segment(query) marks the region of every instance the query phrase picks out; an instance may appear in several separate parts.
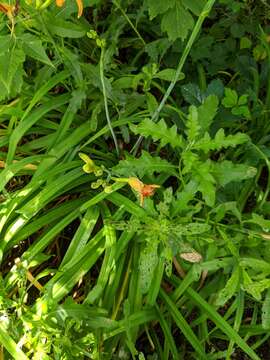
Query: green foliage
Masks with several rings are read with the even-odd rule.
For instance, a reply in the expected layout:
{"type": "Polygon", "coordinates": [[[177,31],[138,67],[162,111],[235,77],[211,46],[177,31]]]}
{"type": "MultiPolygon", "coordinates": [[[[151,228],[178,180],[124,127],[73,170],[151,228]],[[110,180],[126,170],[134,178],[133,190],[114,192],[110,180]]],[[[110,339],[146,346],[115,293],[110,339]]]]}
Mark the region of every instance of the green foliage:
{"type": "Polygon", "coordinates": [[[138,176],[140,179],[146,175],[150,175],[156,172],[161,173],[163,172],[168,173],[175,173],[175,166],[166,160],[161,158],[157,156],[151,156],[147,151],[143,151],[141,156],[137,159],[127,155],[125,160],[121,160],[117,165],[112,168],[112,171],[116,174],[120,176],[126,176],[124,177],[133,176],[138,176]]]}
{"type": "Polygon", "coordinates": [[[206,359],[246,357],[257,360],[266,353],[269,329],[270,252],[269,248],[270,212],[269,111],[270,107],[269,68],[269,7],[266,1],[202,0],[123,0],[119,1],[81,0],[68,3],[50,1],[22,2],[13,8],[3,2],[0,7],[0,274],[0,358],[7,359],[149,359],[206,359]]]}
{"type": "Polygon", "coordinates": [[[135,134],[139,134],[145,137],[151,136],[154,141],[160,141],[161,148],[168,144],[170,144],[173,148],[178,147],[183,148],[183,139],[181,135],[177,134],[177,128],[175,124],[170,128],[168,128],[166,123],[162,118],[158,123],[154,123],[151,119],[145,119],[138,125],[131,125],[130,128],[135,134]]]}

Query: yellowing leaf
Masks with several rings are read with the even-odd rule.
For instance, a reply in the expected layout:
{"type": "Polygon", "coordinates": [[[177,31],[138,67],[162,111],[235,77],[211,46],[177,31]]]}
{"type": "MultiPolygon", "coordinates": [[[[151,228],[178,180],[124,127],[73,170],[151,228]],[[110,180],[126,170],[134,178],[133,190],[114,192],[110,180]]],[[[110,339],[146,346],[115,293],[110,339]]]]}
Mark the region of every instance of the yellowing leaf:
{"type": "Polygon", "coordinates": [[[191,251],[193,252],[189,252],[181,253],[180,256],[181,258],[189,262],[193,263],[197,263],[201,261],[202,259],[202,255],[195,251],[191,251]]]}

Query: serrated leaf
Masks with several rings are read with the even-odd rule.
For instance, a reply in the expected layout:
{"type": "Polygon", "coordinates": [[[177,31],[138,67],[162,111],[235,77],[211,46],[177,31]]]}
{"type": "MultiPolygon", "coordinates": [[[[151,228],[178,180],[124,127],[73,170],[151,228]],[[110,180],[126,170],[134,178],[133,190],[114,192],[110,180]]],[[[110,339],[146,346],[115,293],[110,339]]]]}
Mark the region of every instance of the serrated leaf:
{"type": "Polygon", "coordinates": [[[157,15],[162,14],[168,10],[168,9],[174,5],[174,1],[155,0],[147,0],[148,9],[150,17],[150,21],[151,20],[157,16],[157,15]]]}
{"type": "MultiPolygon", "coordinates": [[[[163,16],[161,23],[161,27],[162,31],[167,32],[169,40],[174,41],[180,37],[184,41],[187,36],[189,31],[193,28],[194,24],[194,20],[189,11],[185,9],[182,5],[180,1],[177,1],[174,7],[170,8],[163,16]]],[[[163,1],[166,2],[168,1],[163,1]]]]}
{"type": "Polygon", "coordinates": [[[146,95],[146,99],[148,111],[151,116],[153,115],[158,106],[158,103],[155,97],[151,93],[147,92],[146,95]]]}
{"type": "Polygon", "coordinates": [[[198,16],[202,12],[204,5],[205,7],[206,1],[207,0],[182,0],[184,6],[190,10],[196,15],[198,16]]]}
{"type": "Polygon", "coordinates": [[[149,136],[155,141],[160,141],[161,148],[168,144],[175,148],[180,146],[182,149],[184,142],[182,136],[177,133],[177,128],[175,124],[170,128],[167,127],[167,125],[163,119],[156,123],[149,119],[144,119],[140,124],[136,125],[130,124],[130,128],[135,134],[139,134],[145,137],[149,136]]]}
{"type": "Polygon", "coordinates": [[[224,288],[220,291],[216,300],[215,303],[218,306],[224,306],[228,301],[235,293],[239,285],[239,276],[240,272],[238,266],[237,269],[234,270],[231,277],[230,278],[227,282],[224,288]]]}
{"type": "Polygon", "coordinates": [[[23,49],[26,54],[27,55],[43,63],[48,65],[53,66],[52,62],[50,60],[47,55],[40,39],[33,35],[29,34],[24,34],[22,37],[23,45],[23,49]]]}
{"type": "Polygon", "coordinates": [[[137,176],[141,178],[145,175],[151,175],[155,172],[160,173],[165,172],[173,174],[175,171],[175,166],[174,166],[166,160],[159,157],[152,157],[147,151],[143,151],[140,158],[135,158],[131,156],[127,156],[126,160],[121,160],[117,165],[112,168],[112,171],[116,174],[120,176],[130,177],[131,176],[137,176]]]}
{"type": "Polygon", "coordinates": [[[197,172],[195,176],[194,175],[195,180],[197,180],[199,184],[198,187],[198,191],[200,191],[207,205],[213,207],[215,203],[215,195],[216,189],[214,183],[215,185],[215,180],[211,174],[210,173],[210,161],[206,161],[208,162],[202,163],[196,168],[197,172]]]}
{"type": "Polygon", "coordinates": [[[232,89],[228,88],[225,88],[225,96],[223,100],[222,101],[222,105],[227,108],[230,108],[237,105],[238,100],[238,96],[236,91],[232,89]]]}
{"type": "Polygon", "coordinates": [[[218,163],[213,163],[213,170],[212,172],[218,183],[224,186],[230,182],[233,181],[241,181],[255,176],[257,172],[257,169],[253,167],[243,164],[235,164],[230,161],[225,160],[225,161],[218,163]]]}
{"type": "Polygon", "coordinates": [[[199,106],[197,110],[198,112],[198,117],[199,123],[203,133],[208,130],[216,114],[218,107],[218,100],[217,96],[213,95],[209,95],[204,101],[203,104],[199,106]]]}
{"type": "Polygon", "coordinates": [[[177,193],[177,199],[173,204],[173,211],[177,213],[186,210],[188,207],[188,203],[192,200],[193,200],[196,193],[198,189],[198,184],[196,181],[192,180],[190,182],[186,184],[182,191],[177,193]]]}
{"type": "Polygon", "coordinates": [[[194,142],[197,138],[201,129],[198,120],[198,112],[197,108],[193,105],[192,104],[189,108],[189,110],[188,119],[186,124],[187,128],[186,132],[189,142],[194,142]]]}
{"type": "Polygon", "coordinates": [[[270,279],[269,279],[266,278],[261,280],[247,284],[244,287],[245,291],[246,291],[253,296],[256,300],[260,301],[261,300],[262,292],[266,291],[265,290],[270,288],[270,279]]]}
{"type": "Polygon", "coordinates": [[[232,202],[226,202],[222,203],[212,210],[215,214],[216,212],[215,220],[216,222],[220,222],[225,216],[227,212],[232,213],[241,223],[241,213],[237,207],[237,203],[234,201],[230,201],[232,202]]]}
{"type": "Polygon", "coordinates": [[[270,231],[270,220],[266,219],[261,215],[254,213],[252,213],[252,219],[244,221],[246,222],[255,224],[259,226],[265,231],[270,231]]]}
{"type": "Polygon", "coordinates": [[[197,142],[194,146],[197,150],[201,150],[205,152],[206,153],[211,150],[219,150],[223,148],[232,147],[242,144],[248,141],[249,139],[248,135],[247,135],[243,133],[238,133],[234,135],[230,135],[226,136],[223,128],[219,129],[214,138],[215,139],[211,139],[209,134],[207,131],[204,136],[204,137],[197,142]]]}

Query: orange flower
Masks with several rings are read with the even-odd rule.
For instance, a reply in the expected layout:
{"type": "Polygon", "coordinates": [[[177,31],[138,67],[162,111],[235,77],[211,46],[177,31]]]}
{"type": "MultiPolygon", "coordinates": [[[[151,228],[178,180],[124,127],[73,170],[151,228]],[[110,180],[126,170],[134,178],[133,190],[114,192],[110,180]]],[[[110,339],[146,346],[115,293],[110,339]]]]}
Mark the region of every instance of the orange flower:
{"type": "Polygon", "coordinates": [[[145,184],[138,179],[134,177],[132,177],[128,179],[128,184],[138,193],[140,200],[140,206],[143,206],[144,200],[144,198],[154,195],[156,189],[160,187],[159,185],[153,184],[145,184]]]}
{"type": "MultiPolygon", "coordinates": [[[[83,12],[83,1],[81,0],[76,0],[77,5],[78,9],[78,18],[81,17],[81,16],[83,12]]],[[[56,5],[59,7],[63,7],[63,6],[65,2],[65,0],[56,0],[56,5]]]]}
{"type": "Polygon", "coordinates": [[[7,15],[9,19],[13,18],[14,14],[15,7],[7,4],[5,3],[0,3],[0,12],[2,12],[7,15]]]}

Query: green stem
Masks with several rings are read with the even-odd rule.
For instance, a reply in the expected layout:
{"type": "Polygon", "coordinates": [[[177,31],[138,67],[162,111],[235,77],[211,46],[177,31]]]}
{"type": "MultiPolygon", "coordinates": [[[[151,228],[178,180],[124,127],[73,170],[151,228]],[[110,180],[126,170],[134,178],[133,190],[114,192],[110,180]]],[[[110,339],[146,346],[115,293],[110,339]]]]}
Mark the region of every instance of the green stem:
{"type": "MultiPolygon", "coordinates": [[[[174,87],[179,78],[181,72],[192,47],[205,19],[208,15],[212,8],[216,0],[208,0],[195,25],[188,41],[179,61],[174,78],[171,82],[158,107],[150,119],[155,122],[158,120],[160,113],[164,106],[174,87]]],[[[136,156],[138,150],[141,143],[143,139],[143,136],[140,136],[135,144],[132,149],[131,152],[136,156]]]]}
{"type": "Polygon", "coordinates": [[[144,47],[146,44],[144,40],[137,29],[127,15],[117,0],[115,0],[113,1],[116,6],[117,6],[123,15],[124,17],[131,27],[143,44],[144,47]]]}
{"type": "Polygon", "coordinates": [[[102,85],[102,89],[104,101],[105,112],[108,126],[112,135],[115,146],[116,152],[117,152],[117,156],[119,156],[119,149],[117,139],[112,126],[110,117],[109,113],[107,97],[105,82],[104,73],[104,48],[102,45],[101,49],[100,66],[100,77],[102,85]]]}

